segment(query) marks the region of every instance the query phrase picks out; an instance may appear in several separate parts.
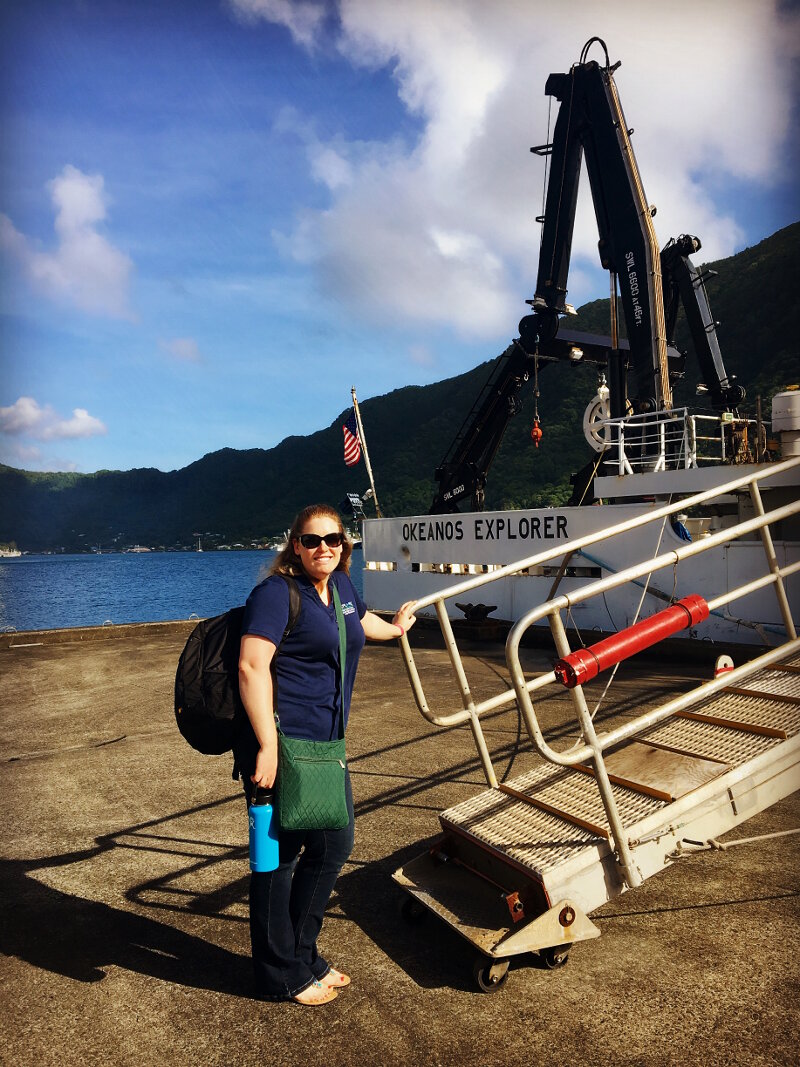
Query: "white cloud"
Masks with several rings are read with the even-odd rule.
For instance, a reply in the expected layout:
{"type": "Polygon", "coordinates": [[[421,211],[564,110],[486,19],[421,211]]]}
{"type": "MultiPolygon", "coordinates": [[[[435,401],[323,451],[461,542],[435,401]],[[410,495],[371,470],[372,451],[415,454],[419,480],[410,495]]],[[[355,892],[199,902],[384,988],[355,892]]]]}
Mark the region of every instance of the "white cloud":
{"type": "Polygon", "coordinates": [[[36,401],[32,398],[22,396],[14,404],[9,407],[0,408],[0,432],[8,434],[28,434],[37,428],[41,421],[43,412],[36,401]]]}
{"type": "Polygon", "coordinates": [[[42,439],[47,440],[57,438],[84,438],[107,434],[107,428],[101,420],[89,414],[88,410],[80,408],[73,409],[72,417],[67,419],[60,419],[50,426],[46,427],[42,435],[42,439]]]}
{"type": "Polygon", "coordinates": [[[0,462],[8,466],[25,470],[72,472],[77,471],[78,465],[75,461],[53,454],[45,453],[38,447],[25,445],[17,441],[7,443],[0,441],[0,462]]]}
{"type": "Polygon", "coordinates": [[[323,3],[315,3],[308,0],[229,0],[229,6],[244,22],[252,22],[260,19],[285,26],[297,42],[309,48],[313,46],[316,35],[325,18],[325,9],[323,3]]]}
{"type": "MultiPolygon", "coordinates": [[[[381,322],[401,315],[409,322],[446,325],[472,338],[512,332],[535,287],[544,164],[527,149],[546,140],[549,104],[543,88],[549,73],[569,70],[585,41],[599,32],[608,43],[611,61],[623,60],[616,77],[648,199],[659,208],[655,222],[660,244],[683,232],[697,233],[704,243],[700,262],[732,254],[744,241],[744,229],[733,210],[716,207],[714,197],[722,181],[759,182],[765,191],[784,165],[794,94],[792,63],[798,53],[800,19],[773,0],[681,0],[648,8],[645,37],[632,35],[630,6],[618,2],[599,8],[595,0],[562,0],[557,12],[542,0],[356,0],[340,0],[339,50],[355,67],[391,69],[400,99],[422,125],[416,144],[347,142],[336,130],[328,139],[317,136],[309,119],[305,128],[310,174],[330,191],[328,207],[301,215],[293,232],[274,236],[280,248],[315,268],[322,293],[381,322]]],[[[575,229],[569,299],[575,304],[606,295],[604,280],[598,285],[597,226],[584,174],[575,229]]],[[[315,45],[324,27],[321,19],[308,28],[307,48],[315,45]]],[[[268,4],[251,0],[263,17],[279,21],[268,4]]],[[[603,62],[603,51],[595,45],[589,56],[603,62]]]]}
{"type": "Polygon", "coordinates": [[[38,446],[32,445],[25,445],[18,442],[14,442],[11,447],[4,448],[4,454],[10,458],[3,461],[8,462],[12,465],[23,464],[38,464],[42,462],[43,458],[42,451],[38,446]]]}
{"type": "Polygon", "coordinates": [[[161,348],[176,360],[186,362],[193,362],[197,363],[202,362],[202,357],[196,340],[188,337],[176,338],[169,340],[161,340],[159,343],[161,348]]]}
{"type": "Polygon", "coordinates": [[[22,396],[12,406],[0,407],[0,433],[12,436],[17,436],[39,441],[84,438],[107,434],[107,428],[101,420],[89,414],[88,410],[75,407],[70,418],[61,417],[50,405],[41,406],[34,398],[22,396]]]}
{"type": "Polygon", "coordinates": [[[346,158],[332,147],[319,145],[310,150],[312,177],[328,186],[332,191],[351,184],[353,179],[353,167],[346,158]]]}
{"type": "Polygon", "coordinates": [[[131,259],[112,244],[97,228],[106,218],[107,202],[102,175],[88,175],[68,164],[48,185],[56,216],[54,226],[58,244],[54,251],[41,251],[34,241],[19,232],[7,216],[0,214],[0,244],[18,263],[31,284],[48,297],[65,301],[91,314],[125,318],[131,318],[128,295],[133,266],[131,259]]]}

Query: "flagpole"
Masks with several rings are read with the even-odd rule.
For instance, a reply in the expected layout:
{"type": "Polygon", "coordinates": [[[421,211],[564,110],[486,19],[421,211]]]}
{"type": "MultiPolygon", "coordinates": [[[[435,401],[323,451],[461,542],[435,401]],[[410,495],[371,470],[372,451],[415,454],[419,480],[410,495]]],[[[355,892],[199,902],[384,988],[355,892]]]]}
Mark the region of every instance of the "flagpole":
{"type": "Polygon", "coordinates": [[[354,385],[351,389],[354,411],[355,412],[361,446],[363,452],[366,469],[369,477],[376,513],[378,518],[382,518],[382,514],[379,505],[367,447],[357,399],[354,385]]]}

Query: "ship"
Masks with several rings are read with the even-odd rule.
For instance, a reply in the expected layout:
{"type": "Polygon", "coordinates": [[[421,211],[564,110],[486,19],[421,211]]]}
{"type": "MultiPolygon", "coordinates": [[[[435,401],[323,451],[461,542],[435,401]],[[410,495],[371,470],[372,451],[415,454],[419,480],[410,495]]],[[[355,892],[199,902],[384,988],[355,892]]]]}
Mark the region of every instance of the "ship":
{"type": "Polygon", "coordinates": [[[593,37],[568,72],[549,75],[545,91],[560,103],[552,141],[535,149],[551,160],[536,291],[514,341],[493,365],[488,381],[436,473],[438,487],[429,514],[364,522],[364,594],[371,607],[414,600],[416,614],[436,616],[452,672],[435,671],[403,632],[399,643],[415,702],[423,717],[446,736],[457,726],[469,727],[487,788],[439,813],[439,833],[394,872],[409,920],[431,912],[478,950],[472,972],[479,988],[490,994],[505,986],[514,959],[533,953],[546,969],[562,967],[574,944],[601,936],[593,912],[699,850],[729,847],[718,838],[800,788],[800,643],[793,613],[800,599],[800,392],[789,388],[773,398],[770,426],[743,413],[744,390],[725,369],[702,275],[690,259],[701,243],[687,233],[659,248],[606,45],[593,37]],[[601,382],[582,419],[591,459],[574,477],[570,507],[488,512],[483,509],[487,472],[523,389],[545,361],[563,366],[579,360],[596,364],[601,382]],[[585,156],[597,218],[602,264],[610,273],[610,337],[568,331],[567,278],[581,160],[585,156]],[[696,641],[709,678],[675,696],[660,692],[655,709],[634,700],[623,716],[599,715],[619,667],[640,653],[663,657],[668,639],[696,641]],[[679,304],[683,306],[711,411],[696,412],[674,404],[673,385],[683,369],[683,356],[672,343],[679,304]],[[505,664],[492,685],[474,682],[476,656],[461,651],[465,635],[478,635],[491,617],[506,622],[505,664]],[[511,777],[495,719],[504,709],[517,710],[518,740],[527,735],[528,767],[511,777]],[[568,697],[574,721],[553,731],[547,700],[568,697]],[[550,651],[533,664],[522,648],[529,637],[547,638],[550,651]],[[627,343],[618,336],[617,292],[627,328],[627,343]],[[596,43],[606,52],[604,65],[587,56],[596,43]]]}
{"type": "MultiPolygon", "coordinates": [[[[784,516],[769,533],[756,531],[728,540],[724,534],[762,510],[779,509],[800,497],[800,390],[792,383],[772,400],[771,421],[743,410],[744,390],[725,367],[702,272],[690,259],[702,246],[699,237],[684,233],[660,247],[623,112],[604,42],[594,39],[568,73],[550,74],[544,91],[560,104],[552,141],[531,149],[550,161],[536,290],[517,336],[491,366],[488,378],[435,474],[438,485],[428,513],[363,521],[364,597],[371,607],[384,610],[413,599],[422,615],[435,613],[434,594],[450,591],[442,605],[449,615],[477,625],[488,620],[513,624],[534,607],[558,594],[569,599],[569,621],[578,633],[617,632],[689,592],[713,598],[760,575],[766,552],[776,567],[789,568],[799,560],[800,522],[796,514],[784,516]],[[589,462],[572,476],[573,496],[566,507],[484,511],[488,471],[511,417],[520,410],[522,390],[537,390],[540,370],[567,373],[577,361],[597,368],[597,393],[589,397],[582,425],[589,462]],[[610,334],[601,336],[569,330],[568,272],[582,159],[586,164],[598,225],[601,262],[610,277],[610,334]],[[673,340],[682,307],[702,379],[700,410],[674,404],[673,386],[683,375],[687,357],[673,340]],[[600,598],[583,598],[582,591],[592,583],[620,574],[633,560],[666,558],[648,578],[616,586],[600,598]],[[714,537],[715,551],[669,555],[714,537]],[[596,40],[605,50],[606,66],[585,57],[596,40]]],[[[767,646],[786,632],[784,610],[772,591],[761,589],[712,613],[702,627],[688,627],[678,638],[767,646]]],[[[800,603],[800,580],[795,572],[785,577],[784,597],[800,603]]],[[[532,436],[537,447],[542,436],[536,408],[532,436]]]]}

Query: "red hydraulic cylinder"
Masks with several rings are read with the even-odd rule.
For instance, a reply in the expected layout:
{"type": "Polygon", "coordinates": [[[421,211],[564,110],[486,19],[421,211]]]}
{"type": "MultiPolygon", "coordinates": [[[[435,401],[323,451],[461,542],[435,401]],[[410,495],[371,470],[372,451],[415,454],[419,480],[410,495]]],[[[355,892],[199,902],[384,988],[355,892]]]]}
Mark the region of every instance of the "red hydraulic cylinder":
{"type": "Polygon", "coordinates": [[[689,595],[668,608],[589,647],[578,650],[557,661],[554,667],[556,677],[566,688],[572,688],[596,677],[600,672],[687,627],[697,625],[709,616],[708,603],[700,595],[689,595]]]}

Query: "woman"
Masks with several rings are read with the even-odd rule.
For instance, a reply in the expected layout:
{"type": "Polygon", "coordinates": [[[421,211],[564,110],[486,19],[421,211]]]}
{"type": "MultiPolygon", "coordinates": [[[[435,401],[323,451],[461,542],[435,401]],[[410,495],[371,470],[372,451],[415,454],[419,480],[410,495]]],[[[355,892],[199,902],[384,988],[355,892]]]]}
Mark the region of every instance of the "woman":
{"type": "MultiPolygon", "coordinates": [[[[249,801],[254,788],[270,789],[276,781],[278,745],[274,714],[278,711],[282,731],[288,736],[324,741],[339,737],[341,716],[346,724],[358,660],[366,638],[384,641],[399,637],[414,624],[413,601],[400,607],[391,624],[368,611],[349,578],[351,548],[336,510],[324,505],[311,505],[297,515],[284,548],[272,566],[270,576],[253,590],[245,608],[239,663],[240,691],[251,729],[245,729],[235,751],[249,801]],[[339,591],[346,627],[345,692],[340,695],[339,636],[331,585],[339,591]],[[289,589],[281,574],[293,576],[301,596],[301,612],[290,633],[281,644],[289,615],[289,589]],[[275,694],[272,670],[278,687],[275,694]]],[[[273,872],[251,874],[250,925],[257,994],[268,1000],[292,1000],[305,1005],[323,1004],[335,998],[339,989],[351,983],[348,976],[330,966],[317,950],[316,941],[332,889],[353,845],[353,806],[349,773],[345,784],[350,823],[342,830],[287,832],[279,833],[279,867],[273,872]]]]}

